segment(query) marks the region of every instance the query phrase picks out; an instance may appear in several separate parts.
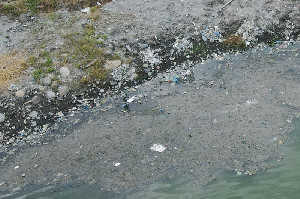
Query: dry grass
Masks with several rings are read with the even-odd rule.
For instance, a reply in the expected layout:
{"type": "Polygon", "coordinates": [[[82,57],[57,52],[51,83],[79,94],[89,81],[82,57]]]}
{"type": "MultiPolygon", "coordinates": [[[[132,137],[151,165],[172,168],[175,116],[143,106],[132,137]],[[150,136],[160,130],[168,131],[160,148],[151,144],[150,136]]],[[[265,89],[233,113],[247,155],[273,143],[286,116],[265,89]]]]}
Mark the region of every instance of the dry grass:
{"type": "Polygon", "coordinates": [[[97,5],[97,2],[100,2],[102,5],[106,3],[112,1],[110,0],[11,0],[11,1],[0,3],[0,13],[2,13],[6,15],[14,17],[18,17],[21,14],[30,11],[34,13],[43,12],[52,12],[58,9],[62,8],[66,8],[72,10],[77,10],[84,7],[97,5]]]}
{"type": "Polygon", "coordinates": [[[7,87],[7,85],[18,80],[23,73],[24,75],[24,70],[26,69],[25,58],[24,53],[23,53],[19,51],[12,51],[12,52],[2,55],[0,55],[0,92],[7,87]]]}
{"type": "Polygon", "coordinates": [[[246,49],[246,45],[244,40],[243,39],[240,35],[228,35],[223,42],[223,45],[226,49],[231,50],[244,50],[246,49]]]}

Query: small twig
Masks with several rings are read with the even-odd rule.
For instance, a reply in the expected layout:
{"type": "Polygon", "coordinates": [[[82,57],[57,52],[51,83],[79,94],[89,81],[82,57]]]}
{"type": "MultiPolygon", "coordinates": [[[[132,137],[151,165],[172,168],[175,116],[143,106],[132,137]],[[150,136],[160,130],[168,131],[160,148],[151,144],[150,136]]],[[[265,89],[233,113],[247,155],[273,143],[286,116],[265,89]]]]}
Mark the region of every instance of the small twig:
{"type": "Polygon", "coordinates": [[[223,13],[223,11],[235,0],[231,0],[224,5],[223,6],[221,9],[221,11],[220,9],[218,13],[223,13]]]}

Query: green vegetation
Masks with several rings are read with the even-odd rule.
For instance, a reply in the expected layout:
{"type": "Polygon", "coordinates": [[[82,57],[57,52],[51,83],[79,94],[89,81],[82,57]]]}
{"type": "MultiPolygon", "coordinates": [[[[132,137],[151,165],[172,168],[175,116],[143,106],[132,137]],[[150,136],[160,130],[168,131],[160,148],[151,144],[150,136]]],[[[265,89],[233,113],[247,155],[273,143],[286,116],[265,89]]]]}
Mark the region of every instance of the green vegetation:
{"type": "Polygon", "coordinates": [[[57,21],[58,17],[57,14],[53,13],[50,13],[48,16],[50,20],[54,22],[57,21]]]}
{"type": "Polygon", "coordinates": [[[55,68],[54,67],[51,67],[47,68],[46,72],[48,73],[52,73],[55,72],[55,68]]]}
{"type": "Polygon", "coordinates": [[[105,69],[103,66],[106,60],[113,60],[120,59],[120,56],[115,54],[106,55],[102,53],[103,41],[108,35],[96,35],[95,28],[91,23],[85,26],[83,33],[76,33],[67,35],[65,39],[67,40],[66,47],[67,45],[67,54],[72,56],[66,60],[68,63],[73,64],[86,72],[88,76],[81,79],[81,83],[87,83],[91,81],[95,81],[104,80],[108,78],[109,74],[109,70],[105,69]]]}
{"type": "Polygon", "coordinates": [[[192,54],[195,56],[204,57],[206,56],[208,52],[208,48],[206,44],[201,42],[202,43],[198,43],[200,44],[194,46],[192,50],[192,54]]]}
{"type": "Polygon", "coordinates": [[[53,61],[48,51],[42,51],[37,57],[35,56],[29,57],[27,60],[27,65],[32,67],[36,69],[32,74],[35,81],[39,81],[42,77],[45,77],[47,73],[51,73],[55,72],[55,68],[53,66],[53,61]],[[40,61],[43,60],[45,61],[40,61]]]}
{"type": "Polygon", "coordinates": [[[21,14],[25,12],[26,12],[25,7],[25,1],[17,1],[14,3],[0,3],[0,13],[4,13],[2,14],[9,16],[17,17],[21,14]]]}
{"type": "Polygon", "coordinates": [[[34,71],[32,75],[34,76],[32,77],[36,80],[34,81],[39,81],[41,79],[43,72],[43,70],[42,69],[38,69],[34,71]]]}
{"type": "Polygon", "coordinates": [[[269,46],[274,47],[276,45],[276,41],[277,41],[279,37],[276,35],[271,39],[269,41],[268,39],[267,43],[269,46]]]}
{"type": "Polygon", "coordinates": [[[44,62],[44,66],[49,67],[51,67],[53,64],[53,60],[49,57],[47,57],[47,59],[45,63],[44,62]]]}

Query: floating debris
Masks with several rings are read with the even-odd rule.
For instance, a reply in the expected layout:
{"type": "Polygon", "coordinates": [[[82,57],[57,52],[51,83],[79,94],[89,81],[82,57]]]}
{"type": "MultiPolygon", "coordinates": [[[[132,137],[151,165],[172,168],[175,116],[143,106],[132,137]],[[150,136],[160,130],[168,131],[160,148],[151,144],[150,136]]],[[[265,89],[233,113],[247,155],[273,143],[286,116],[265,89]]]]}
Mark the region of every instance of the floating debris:
{"type": "Polygon", "coordinates": [[[157,152],[161,152],[160,153],[164,151],[165,150],[167,150],[165,149],[167,148],[162,145],[158,144],[154,144],[150,149],[157,152]]]}

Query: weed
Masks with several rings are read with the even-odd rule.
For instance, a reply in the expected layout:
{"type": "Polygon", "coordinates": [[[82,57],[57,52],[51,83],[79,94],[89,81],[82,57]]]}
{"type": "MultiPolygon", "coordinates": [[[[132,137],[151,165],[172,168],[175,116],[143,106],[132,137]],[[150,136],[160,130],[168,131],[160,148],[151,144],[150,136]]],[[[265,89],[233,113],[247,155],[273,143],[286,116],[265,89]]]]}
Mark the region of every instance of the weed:
{"type": "Polygon", "coordinates": [[[88,74],[90,79],[97,80],[104,80],[106,79],[108,74],[109,74],[107,69],[103,68],[103,63],[100,62],[102,61],[97,61],[95,64],[90,67],[88,74]]]}
{"type": "Polygon", "coordinates": [[[48,17],[49,17],[50,20],[54,22],[57,21],[58,17],[55,13],[50,13],[48,17]]]}
{"type": "Polygon", "coordinates": [[[26,0],[26,4],[28,5],[28,9],[35,13],[37,13],[38,9],[43,2],[44,4],[44,1],[42,0],[26,0]]]}
{"type": "Polygon", "coordinates": [[[47,68],[46,72],[48,73],[52,73],[55,72],[55,68],[54,67],[51,67],[47,68]]]}
{"type": "Polygon", "coordinates": [[[20,1],[20,0],[13,3],[1,3],[0,6],[0,13],[4,13],[2,14],[13,17],[17,17],[21,14],[25,12],[26,12],[25,3],[24,1],[20,1]]]}
{"type": "Polygon", "coordinates": [[[44,52],[43,50],[40,54],[41,57],[49,57],[50,53],[49,52],[45,50],[44,52]]]}
{"type": "Polygon", "coordinates": [[[199,43],[199,44],[194,46],[192,51],[192,55],[193,54],[197,56],[203,57],[207,55],[208,51],[207,46],[205,43],[199,43]]]}
{"type": "Polygon", "coordinates": [[[110,60],[120,60],[121,59],[120,55],[116,54],[109,54],[111,55],[107,55],[107,59],[110,60]]]}
{"type": "Polygon", "coordinates": [[[277,42],[275,41],[277,41],[279,37],[277,35],[275,36],[271,39],[267,41],[267,43],[270,47],[274,47],[275,46],[277,42]]]}
{"type": "Polygon", "coordinates": [[[45,61],[44,66],[49,67],[51,67],[53,65],[53,61],[48,55],[46,62],[45,61]]]}
{"type": "Polygon", "coordinates": [[[97,7],[96,6],[92,6],[90,9],[90,11],[92,14],[96,12],[97,11],[97,7]]]}
{"type": "Polygon", "coordinates": [[[29,57],[28,61],[30,65],[35,65],[37,61],[37,58],[33,56],[29,57]]]}
{"type": "Polygon", "coordinates": [[[245,50],[247,47],[245,42],[241,36],[237,35],[230,35],[226,37],[222,44],[223,44],[224,49],[227,50],[231,51],[240,50],[245,50]]]}
{"type": "Polygon", "coordinates": [[[41,79],[43,72],[43,70],[41,69],[36,69],[33,73],[32,75],[35,81],[39,81],[41,79]]]}
{"type": "Polygon", "coordinates": [[[103,80],[107,78],[109,73],[103,66],[106,60],[110,58],[120,58],[116,55],[109,57],[108,55],[104,55],[102,51],[103,42],[97,40],[102,36],[95,36],[95,27],[91,24],[85,26],[85,30],[81,34],[79,33],[71,34],[66,36],[67,44],[68,48],[66,53],[72,55],[71,60],[70,57],[67,61],[86,71],[88,75],[88,77],[81,80],[82,83],[97,80],[103,80]]]}

